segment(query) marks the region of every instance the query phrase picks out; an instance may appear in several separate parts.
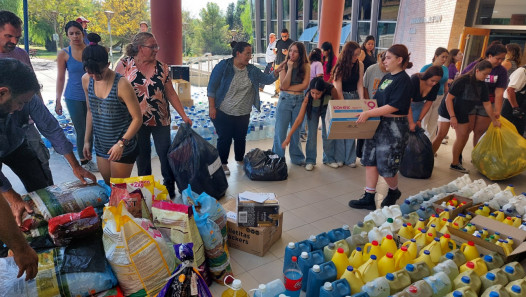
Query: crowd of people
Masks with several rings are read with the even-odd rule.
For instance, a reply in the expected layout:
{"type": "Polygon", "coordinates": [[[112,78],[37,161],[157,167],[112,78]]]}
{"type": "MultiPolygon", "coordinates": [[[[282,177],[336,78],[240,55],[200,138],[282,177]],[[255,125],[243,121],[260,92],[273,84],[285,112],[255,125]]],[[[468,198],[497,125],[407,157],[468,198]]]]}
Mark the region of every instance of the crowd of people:
{"type": "MultiPolygon", "coordinates": [[[[381,205],[393,205],[402,196],[398,186],[398,170],[410,133],[423,128],[431,140],[435,154],[445,139],[451,126],[456,132],[450,168],[460,172],[469,172],[462,166],[462,152],[472,131],[474,146],[491,123],[499,127],[501,115],[511,121],[522,136],[526,122],[526,66],[519,67],[521,50],[518,45],[495,42],[488,46],[484,58],[473,62],[459,74],[458,63],[464,57],[460,50],[437,47],[431,63],[423,66],[419,72],[409,76],[405,70],[413,66],[408,48],[400,43],[376,54],[374,37],[369,35],[361,45],[353,41],[345,43],[338,57],[330,41],[308,53],[303,43],[290,40],[288,29],[282,29],[279,41],[274,33],[270,34],[265,57],[268,66],[262,71],[251,63],[253,47],[247,42],[232,42],[232,57],[222,61],[212,70],[207,91],[210,117],[218,134],[217,147],[224,172],[229,175],[228,158],[233,140],[235,160],[242,163],[245,153],[247,132],[252,108],[260,109],[260,92],[264,86],[274,84],[277,101],[275,132],[272,149],[279,157],[284,157],[288,146],[291,163],[312,172],[316,166],[318,129],[321,120],[323,164],[336,169],[343,166],[356,167],[358,157],[366,172],[365,190],[361,198],[349,200],[349,207],[374,210],[377,183],[381,175],[390,188],[381,205]],[[372,139],[328,139],[325,118],[329,100],[357,100],[362,98],[375,98],[379,107],[359,114],[357,122],[362,123],[373,117],[381,119],[372,139]],[[304,154],[301,143],[301,130],[306,130],[306,149],[304,154]]],[[[62,115],[64,102],[72,118],[77,138],[78,158],[56,119],[47,109],[40,94],[40,88],[27,53],[16,46],[21,36],[22,23],[19,17],[8,11],[0,11],[0,151],[0,166],[7,165],[19,176],[28,192],[52,185],[53,181],[48,162],[49,154],[40,137],[40,133],[50,141],[57,153],[64,155],[76,177],[84,183],[96,181],[91,171],[99,171],[108,185],[111,177],[129,177],[136,162],[139,175],[151,175],[151,136],[159,157],[163,181],[171,197],[175,197],[175,178],[168,164],[167,153],[170,146],[170,104],[185,122],[191,124],[173,87],[169,66],[157,59],[159,47],[154,35],[148,32],[148,24],[141,21],[140,32],[134,36],[114,70],[109,67],[108,52],[97,33],[86,34],[87,19],[68,22],[64,29],[70,45],[58,51],[55,113],[62,115]],[[91,161],[94,150],[98,165],[91,161]]],[[[33,211],[12,188],[5,176],[0,172],[1,193],[6,200],[0,199],[0,239],[12,249],[21,274],[25,271],[28,280],[36,275],[36,256],[19,233],[10,229],[21,222],[22,213],[33,211]]]]}

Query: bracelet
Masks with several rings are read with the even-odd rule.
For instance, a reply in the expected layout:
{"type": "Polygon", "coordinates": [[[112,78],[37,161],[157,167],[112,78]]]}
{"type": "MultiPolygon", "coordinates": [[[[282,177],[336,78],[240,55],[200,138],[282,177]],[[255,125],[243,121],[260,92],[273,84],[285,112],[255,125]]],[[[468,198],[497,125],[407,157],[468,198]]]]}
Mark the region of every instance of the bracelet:
{"type": "Polygon", "coordinates": [[[455,118],[457,116],[450,116],[450,118],[455,118]]]}

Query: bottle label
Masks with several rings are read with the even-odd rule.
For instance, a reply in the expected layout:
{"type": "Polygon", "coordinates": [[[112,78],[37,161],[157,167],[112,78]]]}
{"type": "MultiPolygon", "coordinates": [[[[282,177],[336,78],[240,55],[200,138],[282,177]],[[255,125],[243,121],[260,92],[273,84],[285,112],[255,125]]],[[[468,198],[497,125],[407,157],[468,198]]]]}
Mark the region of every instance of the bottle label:
{"type": "Polygon", "coordinates": [[[285,276],[284,277],[286,290],[291,291],[296,291],[301,290],[302,281],[302,277],[301,277],[298,279],[290,279],[285,276]]]}

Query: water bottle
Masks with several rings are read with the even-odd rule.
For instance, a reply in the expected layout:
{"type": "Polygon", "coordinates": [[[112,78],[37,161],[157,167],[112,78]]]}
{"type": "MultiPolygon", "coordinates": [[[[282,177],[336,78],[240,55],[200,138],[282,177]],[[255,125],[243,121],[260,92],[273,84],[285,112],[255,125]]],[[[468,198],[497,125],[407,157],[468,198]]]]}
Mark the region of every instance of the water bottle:
{"type": "Polygon", "coordinates": [[[285,287],[283,283],[280,279],[276,279],[266,284],[260,284],[258,288],[254,293],[254,297],[274,297],[284,293],[285,291],[285,287]]]}
{"type": "Polygon", "coordinates": [[[301,291],[302,277],[302,273],[297,263],[297,257],[293,255],[291,265],[286,269],[284,273],[285,287],[285,295],[292,297],[299,297],[301,291]]]}
{"type": "Polygon", "coordinates": [[[343,225],[343,226],[339,228],[333,229],[327,233],[328,236],[331,242],[335,242],[348,237],[352,235],[351,234],[350,229],[348,225],[343,225]]]}
{"type": "Polygon", "coordinates": [[[311,246],[306,240],[297,243],[291,242],[290,241],[285,249],[284,258],[284,262],[283,273],[291,264],[291,260],[293,256],[299,257],[300,256],[302,252],[310,252],[311,250],[311,246]]]}

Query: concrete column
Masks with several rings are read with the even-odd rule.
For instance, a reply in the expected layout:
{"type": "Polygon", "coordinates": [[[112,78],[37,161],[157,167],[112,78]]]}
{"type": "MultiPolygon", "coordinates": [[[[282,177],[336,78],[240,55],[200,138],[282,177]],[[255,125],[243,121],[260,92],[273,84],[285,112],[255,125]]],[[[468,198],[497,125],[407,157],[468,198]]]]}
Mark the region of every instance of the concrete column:
{"type": "Polygon", "coordinates": [[[182,21],[182,4],[181,0],[155,0],[150,2],[151,14],[151,22],[152,32],[155,36],[160,48],[157,58],[161,61],[170,65],[181,65],[183,61],[183,54],[182,21]],[[167,20],[169,20],[170,25],[166,25],[167,20]]]}
{"type": "Polygon", "coordinates": [[[271,1],[269,0],[264,0],[267,13],[266,20],[266,24],[267,32],[266,41],[263,45],[266,52],[266,46],[268,42],[268,37],[270,33],[274,33],[277,34],[277,32],[273,32],[271,31],[272,29],[271,25],[272,21],[271,6],[271,1]]]}
{"type": "Polygon", "coordinates": [[[370,30],[369,35],[370,35],[374,36],[377,41],[378,38],[377,34],[378,20],[380,5],[380,1],[378,0],[372,0],[371,9],[371,17],[370,30]]]}
{"type": "Polygon", "coordinates": [[[352,4],[351,23],[351,28],[350,39],[354,41],[358,40],[358,24],[359,10],[360,0],[352,0],[352,4]]]}
{"type": "Polygon", "coordinates": [[[303,29],[304,31],[307,27],[310,21],[310,13],[309,15],[310,10],[311,0],[304,0],[303,3],[303,29]]]}
{"type": "Polygon", "coordinates": [[[318,47],[322,46],[323,42],[328,41],[332,43],[335,55],[338,55],[339,51],[341,32],[342,25],[343,21],[343,15],[345,0],[332,0],[330,1],[323,1],[322,7],[321,20],[319,24],[319,33],[320,35],[318,43],[318,47]]]}
{"type": "Polygon", "coordinates": [[[263,0],[255,0],[255,31],[256,37],[254,41],[255,45],[254,43],[255,48],[254,52],[261,53],[263,52],[263,49],[261,45],[262,44],[261,39],[262,28],[261,23],[261,5],[260,1],[265,1],[263,0]]]}
{"type": "Polygon", "coordinates": [[[296,24],[297,16],[297,0],[289,0],[290,14],[290,38],[295,41],[300,37],[296,34],[297,32],[297,22],[296,24]]]}
{"type": "Polygon", "coordinates": [[[277,40],[278,39],[282,38],[280,36],[281,31],[283,28],[283,1],[289,1],[287,0],[278,0],[277,3],[277,12],[278,32],[276,32],[277,36],[277,40]]]}

